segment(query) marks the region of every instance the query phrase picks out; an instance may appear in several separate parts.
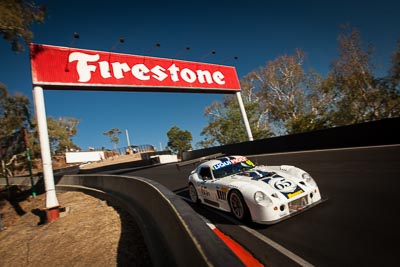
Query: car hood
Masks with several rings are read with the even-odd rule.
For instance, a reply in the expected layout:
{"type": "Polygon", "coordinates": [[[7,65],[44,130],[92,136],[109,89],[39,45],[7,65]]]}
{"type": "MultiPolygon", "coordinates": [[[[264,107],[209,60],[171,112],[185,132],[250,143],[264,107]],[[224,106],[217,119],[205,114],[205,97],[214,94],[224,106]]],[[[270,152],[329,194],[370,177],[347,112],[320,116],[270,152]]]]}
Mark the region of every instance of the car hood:
{"type": "Polygon", "coordinates": [[[287,198],[291,198],[304,192],[306,192],[309,186],[301,176],[293,175],[286,172],[278,169],[258,168],[253,169],[236,174],[223,178],[222,182],[233,187],[248,188],[253,188],[254,191],[259,190],[263,190],[268,194],[279,193],[287,198]]]}

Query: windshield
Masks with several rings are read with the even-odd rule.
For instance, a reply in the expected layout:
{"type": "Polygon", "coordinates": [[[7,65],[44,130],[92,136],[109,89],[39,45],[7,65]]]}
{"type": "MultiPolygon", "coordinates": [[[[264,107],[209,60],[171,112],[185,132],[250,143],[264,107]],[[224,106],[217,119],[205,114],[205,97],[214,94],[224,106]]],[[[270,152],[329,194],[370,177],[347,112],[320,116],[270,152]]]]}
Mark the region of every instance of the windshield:
{"type": "Polygon", "coordinates": [[[220,178],[238,173],[251,169],[255,167],[255,164],[251,161],[249,160],[245,157],[241,157],[239,158],[227,159],[220,162],[221,163],[215,164],[212,168],[212,170],[214,178],[220,178]]]}

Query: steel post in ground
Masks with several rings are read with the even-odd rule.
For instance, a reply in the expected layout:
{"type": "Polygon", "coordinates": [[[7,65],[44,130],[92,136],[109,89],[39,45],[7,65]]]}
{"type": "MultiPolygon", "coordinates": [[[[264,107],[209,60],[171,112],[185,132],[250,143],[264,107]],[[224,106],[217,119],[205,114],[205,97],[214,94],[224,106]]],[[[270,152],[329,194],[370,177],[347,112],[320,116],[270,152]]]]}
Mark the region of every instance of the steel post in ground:
{"type": "Polygon", "coordinates": [[[38,126],[39,136],[41,151],[43,171],[45,188],[46,194],[46,205],[48,220],[50,222],[55,220],[59,218],[59,205],[56,194],[54,182],[54,177],[53,173],[51,155],[46,116],[44,100],[43,89],[39,86],[35,86],[33,89],[33,93],[38,126]]]}

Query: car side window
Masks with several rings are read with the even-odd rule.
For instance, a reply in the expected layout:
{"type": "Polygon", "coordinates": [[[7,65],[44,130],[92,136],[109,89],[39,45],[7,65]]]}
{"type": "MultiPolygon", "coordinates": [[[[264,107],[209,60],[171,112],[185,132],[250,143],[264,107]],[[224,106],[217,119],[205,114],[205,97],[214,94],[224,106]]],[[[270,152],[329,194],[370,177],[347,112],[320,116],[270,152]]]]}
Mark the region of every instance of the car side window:
{"type": "Polygon", "coordinates": [[[206,167],[204,167],[200,169],[199,174],[200,175],[202,179],[207,180],[213,179],[212,178],[211,172],[210,168],[206,167]]]}

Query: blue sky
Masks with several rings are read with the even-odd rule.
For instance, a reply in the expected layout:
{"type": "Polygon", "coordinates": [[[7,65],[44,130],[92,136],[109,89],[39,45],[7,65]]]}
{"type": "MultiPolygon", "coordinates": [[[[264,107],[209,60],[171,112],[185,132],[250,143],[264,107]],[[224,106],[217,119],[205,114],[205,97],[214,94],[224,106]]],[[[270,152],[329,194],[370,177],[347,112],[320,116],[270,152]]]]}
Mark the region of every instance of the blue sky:
{"type": "MultiPolygon", "coordinates": [[[[396,50],[396,41],[400,40],[400,3],[392,0],[372,1],[318,1],[314,0],[302,1],[209,1],[127,1],[123,0],[105,1],[93,1],[71,0],[66,1],[35,1],[48,6],[48,15],[45,23],[33,25],[34,43],[62,46],[71,46],[84,49],[108,51],[123,37],[125,42],[116,46],[113,51],[121,53],[152,56],[235,66],[240,78],[283,54],[292,54],[297,47],[307,53],[306,69],[310,67],[323,75],[329,70],[330,63],[338,57],[337,40],[341,25],[348,23],[360,31],[363,40],[375,46],[374,60],[381,75],[386,73],[391,55],[396,50]],[[73,39],[74,32],[79,33],[80,39],[73,39]],[[208,55],[213,49],[217,53],[208,55]],[[184,47],[191,47],[187,52],[184,47]],[[157,42],[161,47],[155,48],[157,42]]],[[[46,116],[60,117],[65,116],[79,118],[78,133],[72,140],[85,151],[90,147],[113,147],[108,138],[101,133],[117,127],[123,131],[118,147],[127,146],[126,130],[128,130],[131,144],[141,145],[150,144],[159,149],[167,145],[167,131],[174,125],[193,134],[193,146],[204,137],[199,134],[209,121],[204,115],[204,109],[214,101],[220,101],[223,96],[216,94],[125,92],[76,91],[61,91],[45,90],[46,116]]],[[[12,53],[8,42],[0,40],[0,81],[6,85],[11,94],[20,92],[32,99],[32,90],[29,55],[28,51],[17,54],[12,53]]]]}

